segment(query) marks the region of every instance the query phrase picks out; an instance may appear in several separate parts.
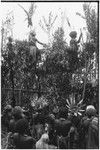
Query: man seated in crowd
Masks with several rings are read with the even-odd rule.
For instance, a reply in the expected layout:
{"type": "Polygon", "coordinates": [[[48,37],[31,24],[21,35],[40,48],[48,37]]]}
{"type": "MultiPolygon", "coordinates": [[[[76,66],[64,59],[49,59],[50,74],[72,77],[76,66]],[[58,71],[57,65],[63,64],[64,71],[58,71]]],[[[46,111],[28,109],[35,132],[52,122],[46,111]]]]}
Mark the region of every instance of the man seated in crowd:
{"type": "Polygon", "coordinates": [[[82,121],[81,125],[82,123],[82,127],[81,127],[83,131],[83,136],[84,134],[82,142],[83,143],[82,147],[83,146],[82,148],[87,149],[98,149],[99,147],[99,121],[97,116],[96,115],[96,110],[94,106],[92,105],[90,105],[86,107],[86,116],[83,117],[82,121]]]}
{"type": "Polygon", "coordinates": [[[27,135],[27,131],[29,127],[28,125],[28,121],[25,119],[19,119],[16,124],[15,128],[16,130],[16,134],[15,132],[13,136],[14,144],[16,149],[32,149],[33,148],[34,150],[35,146],[35,139],[34,139],[30,136],[27,135]]]}
{"type": "Polygon", "coordinates": [[[9,127],[10,121],[12,118],[12,110],[13,110],[11,105],[7,105],[4,109],[4,112],[1,118],[1,123],[2,131],[3,129],[8,132],[9,132],[9,127]]]}

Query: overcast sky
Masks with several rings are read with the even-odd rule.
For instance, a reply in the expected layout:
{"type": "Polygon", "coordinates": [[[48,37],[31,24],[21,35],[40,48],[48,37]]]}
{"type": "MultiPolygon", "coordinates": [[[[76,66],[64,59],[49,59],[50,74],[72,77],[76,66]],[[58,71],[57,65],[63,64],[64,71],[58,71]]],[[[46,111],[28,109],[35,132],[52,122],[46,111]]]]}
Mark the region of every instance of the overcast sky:
{"type": "MultiPolygon", "coordinates": [[[[36,11],[32,19],[33,19],[34,28],[35,28],[38,40],[45,43],[47,42],[47,36],[45,32],[43,31],[39,25],[39,22],[43,15],[48,21],[48,15],[51,10],[54,17],[57,15],[58,15],[58,17],[54,25],[54,27],[52,30],[53,34],[57,28],[61,26],[61,12],[63,12],[64,13],[66,17],[68,17],[72,27],[72,29],[70,29],[65,18],[65,20],[63,20],[63,25],[65,33],[65,37],[67,40],[68,43],[70,39],[69,37],[69,33],[71,30],[75,30],[78,32],[78,36],[80,32],[80,28],[86,27],[86,25],[85,20],[80,17],[76,15],[76,12],[78,12],[84,15],[83,9],[82,4],[83,6],[83,2],[36,2],[37,7],[36,10],[36,11]]],[[[2,3],[1,6],[1,11],[2,15],[1,19],[4,20],[5,20],[6,15],[11,11],[15,12],[14,13],[14,26],[13,31],[14,39],[27,39],[29,31],[29,30],[27,26],[27,21],[25,21],[26,15],[24,11],[17,5],[20,4],[27,10],[28,10],[30,6],[30,2],[20,2],[22,3],[14,2],[15,3],[10,2],[12,3],[2,3]]],[[[93,4],[96,5],[96,3],[93,4]]]]}

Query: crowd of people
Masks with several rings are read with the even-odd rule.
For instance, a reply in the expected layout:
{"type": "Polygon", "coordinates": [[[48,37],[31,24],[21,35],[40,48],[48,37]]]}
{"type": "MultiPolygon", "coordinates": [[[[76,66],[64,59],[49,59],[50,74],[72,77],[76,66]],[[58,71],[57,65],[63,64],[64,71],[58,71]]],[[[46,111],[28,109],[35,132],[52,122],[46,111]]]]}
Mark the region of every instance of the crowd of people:
{"type": "Polygon", "coordinates": [[[67,108],[63,107],[59,108],[59,112],[55,113],[49,111],[49,106],[47,106],[41,109],[31,111],[27,109],[27,110],[24,109],[19,106],[15,106],[13,109],[11,105],[7,105],[4,110],[1,120],[2,133],[4,131],[8,132],[7,133],[7,144],[5,148],[8,149],[98,149],[99,147],[99,124],[98,117],[96,113],[96,110],[93,105],[86,106],[86,110],[84,114],[80,117],[81,116],[68,115],[68,111],[67,108]]]}

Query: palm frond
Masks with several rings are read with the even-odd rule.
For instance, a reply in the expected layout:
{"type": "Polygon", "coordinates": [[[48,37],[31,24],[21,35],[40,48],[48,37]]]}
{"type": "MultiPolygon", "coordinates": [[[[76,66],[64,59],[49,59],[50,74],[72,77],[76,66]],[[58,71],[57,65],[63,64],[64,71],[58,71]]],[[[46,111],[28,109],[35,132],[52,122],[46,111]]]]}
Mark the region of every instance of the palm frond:
{"type": "Polygon", "coordinates": [[[78,113],[74,112],[74,115],[77,116],[77,114],[78,113]]]}
{"type": "Polygon", "coordinates": [[[70,107],[70,103],[67,98],[66,101],[70,107]]]}
{"type": "Polygon", "coordinates": [[[86,19],[83,15],[78,12],[76,12],[76,15],[80,16],[81,18],[86,19]]]}
{"type": "Polygon", "coordinates": [[[68,109],[69,107],[70,109],[70,106],[66,105],[68,109]]]}
{"type": "Polygon", "coordinates": [[[34,4],[35,3],[31,3],[31,5],[28,12],[26,9],[25,11],[24,7],[19,4],[18,5],[23,9],[27,16],[28,26],[29,27],[30,26],[31,28],[32,24],[32,17],[35,11],[36,7],[34,4]]]}
{"type": "Polygon", "coordinates": [[[28,13],[31,18],[33,14],[33,3],[31,3],[31,5],[29,9],[29,12],[28,13]]]}
{"type": "Polygon", "coordinates": [[[24,8],[24,7],[19,4],[18,4],[24,11],[27,15],[28,17],[28,13],[24,8]]]}
{"type": "Polygon", "coordinates": [[[73,103],[75,104],[75,96],[73,99],[73,103]]]}
{"type": "Polygon", "coordinates": [[[36,9],[36,7],[34,3],[31,3],[31,5],[29,9],[29,12],[28,12],[30,19],[32,17],[36,9]]]}
{"type": "Polygon", "coordinates": [[[43,20],[45,24],[45,25],[47,28],[48,24],[44,16],[43,15],[43,20]]]}
{"type": "Polygon", "coordinates": [[[73,114],[74,116],[78,116],[78,115],[82,116],[82,113],[86,110],[82,109],[82,108],[86,105],[81,103],[83,103],[83,99],[77,103],[76,104],[75,97],[74,95],[70,95],[69,100],[67,98],[66,101],[67,102],[66,107],[68,108],[69,114],[73,114]]]}
{"type": "Polygon", "coordinates": [[[73,105],[73,99],[74,98],[70,97],[70,104],[73,105]]]}
{"type": "Polygon", "coordinates": [[[80,101],[79,102],[77,105],[81,105],[83,101],[83,99],[80,101]]]}
{"type": "Polygon", "coordinates": [[[49,15],[49,24],[51,24],[52,14],[52,12],[50,12],[49,15]]]}
{"type": "Polygon", "coordinates": [[[83,115],[79,112],[77,113],[81,116],[83,115]]]}
{"type": "Polygon", "coordinates": [[[86,106],[86,104],[85,104],[81,104],[81,105],[77,107],[81,108],[86,106]]]}
{"type": "Polygon", "coordinates": [[[52,23],[51,22],[51,27],[52,27],[58,16],[56,15],[52,23]]]}
{"type": "Polygon", "coordinates": [[[29,18],[25,18],[25,22],[27,19],[29,18]]]}
{"type": "Polygon", "coordinates": [[[44,30],[43,31],[47,33],[47,31],[42,23],[41,19],[39,23],[40,27],[44,30]]]}
{"type": "Polygon", "coordinates": [[[79,112],[84,112],[86,110],[79,110],[79,112]]]}
{"type": "Polygon", "coordinates": [[[71,25],[69,21],[68,17],[66,17],[66,20],[69,27],[71,28],[71,25]]]}

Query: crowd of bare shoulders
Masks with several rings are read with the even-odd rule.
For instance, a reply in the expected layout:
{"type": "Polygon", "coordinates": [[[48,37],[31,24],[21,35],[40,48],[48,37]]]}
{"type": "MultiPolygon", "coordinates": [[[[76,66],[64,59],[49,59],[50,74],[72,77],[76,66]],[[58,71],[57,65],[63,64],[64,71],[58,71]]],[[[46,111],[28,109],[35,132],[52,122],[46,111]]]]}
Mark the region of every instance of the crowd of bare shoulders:
{"type": "Polygon", "coordinates": [[[60,149],[88,149],[92,148],[93,149],[98,149],[99,147],[99,128],[98,117],[96,113],[96,110],[93,105],[86,106],[86,110],[82,117],[72,115],[68,116],[68,110],[64,107],[59,108],[59,112],[54,112],[50,111],[49,106],[45,106],[44,108],[36,110],[28,109],[27,107],[27,111],[25,108],[19,106],[15,106],[13,109],[11,105],[7,105],[5,108],[1,118],[1,129],[2,134],[6,132],[7,137],[6,145],[2,148],[9,149],[60,149]]]}

